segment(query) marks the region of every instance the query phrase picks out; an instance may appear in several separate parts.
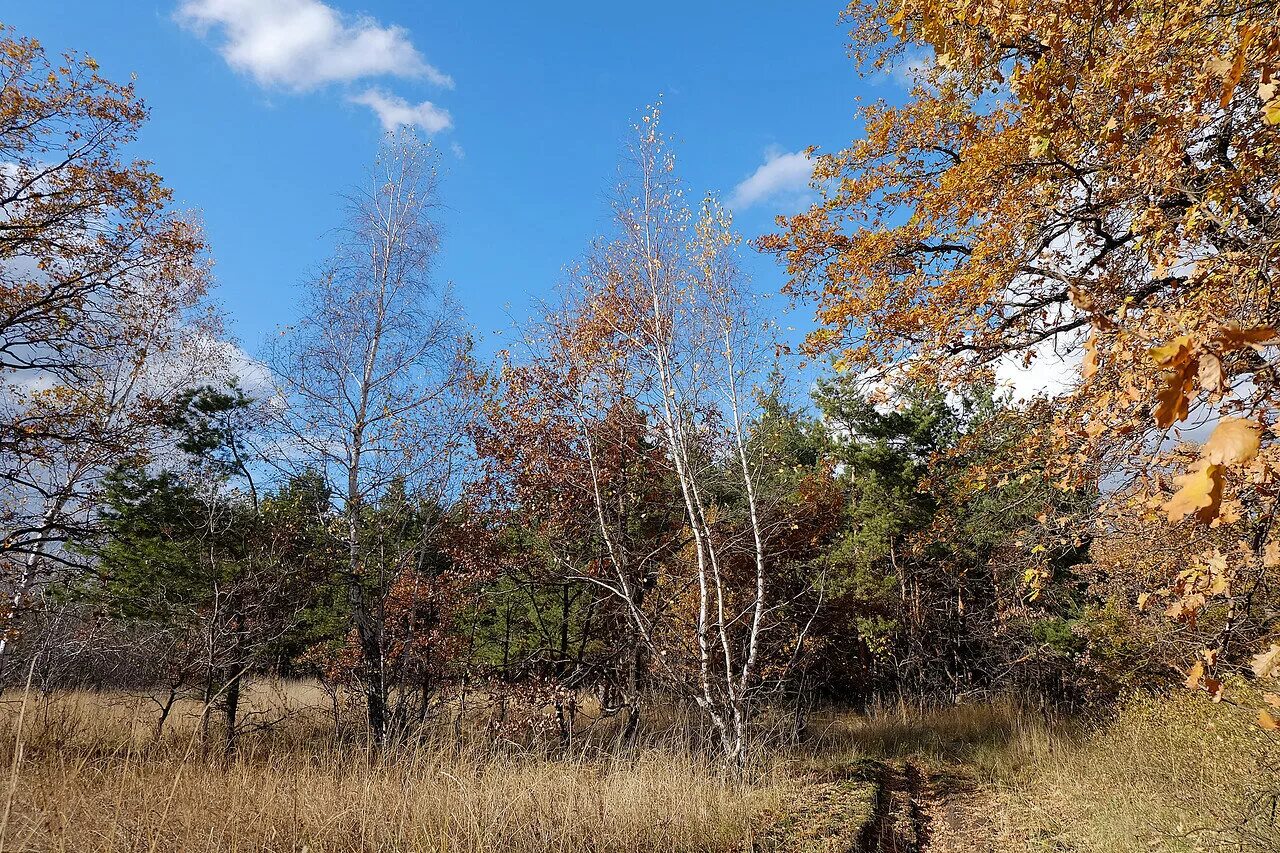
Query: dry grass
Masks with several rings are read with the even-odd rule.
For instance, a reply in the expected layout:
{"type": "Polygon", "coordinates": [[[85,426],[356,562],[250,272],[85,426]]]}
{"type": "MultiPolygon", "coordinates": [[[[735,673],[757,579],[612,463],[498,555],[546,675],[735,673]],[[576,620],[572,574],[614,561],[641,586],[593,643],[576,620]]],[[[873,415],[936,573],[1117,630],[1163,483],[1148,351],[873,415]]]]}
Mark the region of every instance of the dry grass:
{"type": "Polygon", "coordinates": [[[977,835],[1020,841],[965,849],[1077,851],[1081,853],[1224,851],[1259,853],[1280,849],[1280,834],[1273,809],[1280,790],[1280,740],[1254,725],[1252,709],[1210,704],[1196,696],[1139,697],[1106,720],[1091,725],[1054,723],[1007,702],[924,711],[889,707],[863,717],[836,712],[813,720],[804,748],[772,751],[745,779],[728,774],[700,749],[696,723],[672,711],[644,733],[643,747],[613,754],[584,742],[566,754],[526,747],[474,730],[460,747],[449,728],[380,759],[355,739],[335,739],[330,705],[320,692],[295,684],[284,690],[258,688],[249,699],[260,720],[284,720],[245,737],[235,757],[223,757],[215,736],[201,748],[196,705],[181,707],[161,738],[155,735],[156,708],[145,700],[80,693],[30,700],[18,732],[19,700],[8,696],[0,709],[0,761],[17,771],[4,779],[10,805],[0,823],[0,851],[181,851],[189,853],[220,851],[456,851],[662,853],[764,849],[837,849],[869,815],[869,791],[857,770],[907,762],[927,768],[937,802],[924,805],[983,831],[977,835]],[[953,774],[970,781],[939,795],[936,782],[953,774]]]}
{"type": "Polygon", "coordinates": [[[247,737],[237,755],[227,760],[214,749],[201,753],[190,714],[182,715],[159,742],[154,737],[154,712],[139,703],[79,693],[32,703],[19,738],[16,707],[5,711],[0,730],[11,763],[13,744],[22,743],[12,810],[3,837],[3,851],[422,851],[635,851],[725,851],[749,849],[754,833],[790,796],[786,782],[767,776],[750,783],[736,780],[693,752],[649,746],[620,758],[549,758],[426,741],[379,760],[357,744],[342,744],[326,734],[324,708],[297,714],[275,729],[247,737]]]}
{"type": "Polygon", "coordinates": [[[925,709],[909,705],[881,706],[864,715],[835,712],[816,717],[810,724],[813,735],[809,748],[819,757],[841,757],[848,762],[866,759],[893,761],[907,758],[934,764],[965,764],[985,773],[991,765],[1001,763],[1025,741],[1034,741],[1045,736],[1050,729],[1044,718],[1026,711],[1011,701],[993,701],[925,709]]]}
{"type": "Polygon", "coordinates": [[[1262,699],[1239,683],[1230,692],[1239,704],[1213,703],[1205,696],[1180,692],[1165,696],[1145,695],[1131,698],[1106,718],[1089,722],[1052,720],[1006,701],[927,710],[908,707],[884,708],[868,716],[834,715],[821,722],[815,760],[825,756],[863,757],[894,763],[909,761],[927,768],[941,781],[961,779],[945,808],[983,812],[969,816],[982,832],[973,832],[974,850],[1035,850],[1083,853],[1191,853],[1195,851],[1271,853],[1280,849],[1280,737],[1259,727],[1254,720],[1262,699]]]}
{"type": "Polygon", "coordinates": [[[1088,851],[1092,853],[1129,853],[1133,851],[1227,851],[1257,853],[1280,851],[1280,825],[1277,821],[1276,799],[1280,794],[1280,739],[1255,725],[1257,698],[1238,688],[1239,706],[1212,703],[1203,695],[1141,696],[1127,702],[1113,717],[1076,737],[1029,729],[995,770],[1010,782],[1008,805],[1041,849],[1088,851]]]}

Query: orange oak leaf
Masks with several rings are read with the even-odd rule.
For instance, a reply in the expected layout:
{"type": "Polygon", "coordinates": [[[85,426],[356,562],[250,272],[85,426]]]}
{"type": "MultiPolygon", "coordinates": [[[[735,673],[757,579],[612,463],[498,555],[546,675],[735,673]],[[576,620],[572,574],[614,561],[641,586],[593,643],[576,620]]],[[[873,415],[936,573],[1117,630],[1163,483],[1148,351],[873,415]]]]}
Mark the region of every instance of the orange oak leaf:
{"type": "Polygon", "coordinates": [[[1187,473],[1174,478],[1175,484],[1179,485],[1179,489],[1164,505],[1170,523],[1178,522],[1193,512],[1200,521],[1207,523],[1215,518],[1220,507],[1222,492],[1222,466],[1201,459],[1187,473]]]}
{"type": "Polygon", "coordinates": [[[1204,665],[1201,661],[1197,661],[1188,672],[1184,683],[1187,689],[1196,690],[1199,686],[1204,673],[1204,665]]]}
{"type": "Polygon", "coordinates": [[[1227,109],[1231,102],[1232,96],[1243,75],[1249,46],[1260,28],[1258,25],[1247,25],[1240,28],[1240,43],[1233,61],[1230,64],[1224,82],[1219,104],[1221,109],[1227,109]]]}
{"type": "Polygon", "coordinates": [[[1082,367],[1082,379],[1087,382],[1098,372],[1100,362],[1097,347],[1097,340],[1096,335],[1091,334],[1085,341],[1084,346],[1085,354],[1082,367]]]}
{"type": "Polygon", "coordinates": [[[1264,346],[1275,344],[1278,338],[1276,329],[1269,326],[1259,326],[1247,328],[1243,328],[1236,326],[1227,326],[1220,330],[1213,338],[1214,342],[1227,351],[1249,348],[1259,349],[1264,346]]]}

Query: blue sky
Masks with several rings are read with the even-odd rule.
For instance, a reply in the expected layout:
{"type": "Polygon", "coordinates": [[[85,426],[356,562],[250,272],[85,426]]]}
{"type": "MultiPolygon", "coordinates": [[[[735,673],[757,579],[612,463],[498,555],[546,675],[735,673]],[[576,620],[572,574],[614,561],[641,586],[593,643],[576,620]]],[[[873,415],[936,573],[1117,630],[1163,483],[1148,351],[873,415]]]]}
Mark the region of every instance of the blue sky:
{"type": "MultiPolygon", "coordinates": [[[[52,53],[74,48],[92,54],[115,80],[133,75],[153,114],[133,153],[154,161],[182,206],[201,210],[216,263],[217,299],[228,316],[230,331],[254,354],[274,328],[294,318],[299,284],[325,255],[340,214],[339,192],[358,180],[387,126],[410,121],[444,151],[445,246],[438,276],[451,282],[487,352],[502,344],[494,332],[523,317],[606,224],[605,193],[613,180],[624,132],[647,105],[662,95],[665,128],[678,142],[682,172],[694,192],[715,191],[734,204],[737,224],[748,238],[769,230],[774,214],[796,207],[805,169],[795,153],[812,144],[828,150],[845,145],[856,134],[855,98],[901,97],[904,87],[892,74],[860,79],[845,52],[838,2],[649,2],[644,4],[475,2],[440,3],[381,0],[126,0],[19,0],[5,4],[2,19],[20,34],[38,37],[52,53]]],[[[751,256],[744,263],[760,292],[777,293],[785,278],[773,259],[751,256]]]]}

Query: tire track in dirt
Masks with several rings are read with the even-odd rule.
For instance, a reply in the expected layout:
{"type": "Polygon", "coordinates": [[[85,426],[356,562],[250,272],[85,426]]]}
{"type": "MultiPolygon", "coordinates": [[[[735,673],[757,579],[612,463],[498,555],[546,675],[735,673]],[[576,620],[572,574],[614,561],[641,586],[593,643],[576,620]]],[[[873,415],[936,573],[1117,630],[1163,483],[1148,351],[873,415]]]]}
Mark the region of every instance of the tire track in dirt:
{"type": "Polygon", "coordinates": [[[927,850],[930,836],[929,819],[922,802],[926,795],[925,775],[918,765],[909,761],[899,766],[884,764],[879,774],[877,794],[872,818],[864,827],[860,847],[866,853],[922,853],[927,850]]]}
{"type": "Polygon", "coordinates": [[[1000,818],[1003,806],[993,789],[976,784],[966,773],[955,771],[931,771],[910,759],[898,765],[885,764],[881,767],[873,817],[863,828],[858,849],[862,853],[1003,853],[1024,848],[1000,818]]]}
{"type": "Polygon", "coordinates": [[[1004,816],[1004,805],[996,788],[978,784],[963,767],[938,768],[913,758],[894,762],[863,761],[849,767],[836,778],[815,782],[796,807],[772,828],[755,839],[751,849],[757,853],[987,853],[1009,853],[1027,849],[1026,838],[1013,832],[1004,816]]]}

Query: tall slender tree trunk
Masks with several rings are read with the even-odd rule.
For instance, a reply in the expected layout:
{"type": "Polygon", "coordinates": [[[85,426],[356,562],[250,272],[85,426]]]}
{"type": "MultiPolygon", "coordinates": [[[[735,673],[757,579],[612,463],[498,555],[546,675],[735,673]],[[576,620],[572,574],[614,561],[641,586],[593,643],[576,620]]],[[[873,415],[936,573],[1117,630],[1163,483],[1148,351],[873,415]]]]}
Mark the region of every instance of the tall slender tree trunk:
{"type": "Polygon", "coordinates": [[[238,733],[238,712],[241,696],[242,683],[249,663],[247,650],[245,646],[245,631],[246,619],[244,613],[237,611],[234,621],[234,640],[229,662],[232,674],[231,679],[227,685],[223,701],[225,736],[224,746],[226,754],[230,755],[236,747],[238,733]]]}
{"type": "Polygon", "coordinates": [[[356,504],[348,503],[349,562],[347,584],[348,603],[354,628],[356,632],[361,661],[361,673],[366,703],[369,735],[374,745],[380,747],[385,743],[387,728],[386,724],[387,694],[384,675],[382,641],[380,627],[372,612],[366,591],[360,548],[357,494],[356,504]]]}
{"type": "MultiPolygon", "coordinates": [[[[59,497],[48,505],[42,519],[39,539],[33,543],[31,551],[25,556],[9,602],[8,610],[0,620],[0,692],[6,687],[5,668],[27,599],[35,584],[40,562],[44,555],[45,539],[53,531],[55,522],[65,505],[66,497],[59,497]]],[[[64,491],[68,491],[75,483],[76,475],[64,491]]]]}

